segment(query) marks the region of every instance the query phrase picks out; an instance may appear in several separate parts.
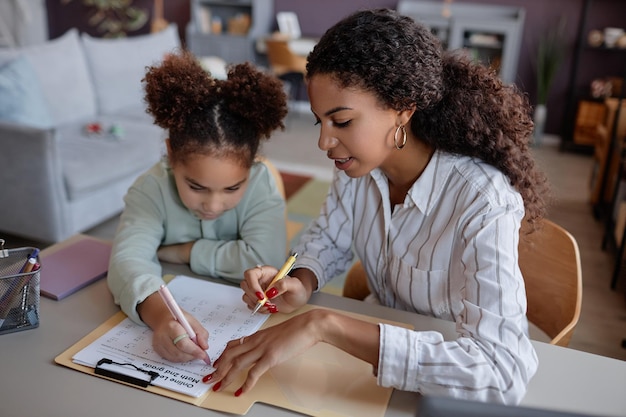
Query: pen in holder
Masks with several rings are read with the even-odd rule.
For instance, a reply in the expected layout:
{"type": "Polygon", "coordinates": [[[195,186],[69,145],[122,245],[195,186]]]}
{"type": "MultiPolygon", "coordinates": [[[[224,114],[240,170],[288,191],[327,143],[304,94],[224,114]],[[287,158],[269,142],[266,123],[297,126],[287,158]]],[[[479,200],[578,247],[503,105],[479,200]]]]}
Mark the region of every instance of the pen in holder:
{"type": "Polygon", "coordinates": [[[39,327],[40,279],[39,249],[30,247],[4,250],[4,240],[0,239],[0,334],[14,332],[39,327]]]}

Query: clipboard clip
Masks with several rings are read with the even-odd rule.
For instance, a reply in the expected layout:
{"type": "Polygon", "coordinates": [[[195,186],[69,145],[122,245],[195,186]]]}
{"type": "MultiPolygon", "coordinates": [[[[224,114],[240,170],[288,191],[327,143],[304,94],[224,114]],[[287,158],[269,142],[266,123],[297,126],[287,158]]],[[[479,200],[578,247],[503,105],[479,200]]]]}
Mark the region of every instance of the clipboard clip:
{"type": "Polygon", "coordinates": [[[0,239],[0,259],[3,258],[8,257],[9,255],[8,250],[4,248],[5,242],[5,240],[4,239],[0,239]]]}
{"type": "Polygon", "coordinates": [[[103,358],[97,362],[95,369],[95,374],[101,375],[110,378],[127,383],[145,388],[153,381],[160,376],[158,372],[143,369],[131,363],[119,363],[107,358],[103,358]]]}

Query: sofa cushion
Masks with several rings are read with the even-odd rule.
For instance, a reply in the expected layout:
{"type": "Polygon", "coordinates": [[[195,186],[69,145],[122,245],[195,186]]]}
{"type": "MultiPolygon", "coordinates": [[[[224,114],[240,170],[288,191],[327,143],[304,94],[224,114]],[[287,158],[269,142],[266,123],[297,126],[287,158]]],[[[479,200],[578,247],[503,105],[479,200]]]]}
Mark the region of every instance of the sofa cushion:
{"type": "Polygon", "coordinates": [[[103,38],[94,38],[86,34],[82,34],[82,40],[90,67],[96,92],[97,92],[98,110],[100,114],[111,114],[132,106],[144,108],[142,80],[145,74],[146,67],[160,62],[168,52],[172,52],[181,45],[176,24],[170,24],[167,28],[157,33],[126,38],[107,39],[103,38]]]}
{"type": "Polygon", "coordinates": [[[94,191],[126,178],[130,175],[146,170],[160,159],[164,152],[165,131],[153,124],[115,117],[102,116],[94,120],[85,120],[85,123],[76,123],[58,127],[60,141],[59,146],[63,174],[68,194],[70,200],[76,200],[94,191]],[[85,130],[86,124],[97,121],[102,128],[103,134],[88,134],[85,130]],[[114,125],[121,129],[121,138],[116,138],[109,133],[114,125]]]}
{"type": "Polygon", "coordinates": [[[49,128],[52,124],[52,119],[48,111],[47,105],[35,72],[28,60],[24,56],[20,56],[0,67],[0,120],[9,121],[42,128],[49,128]]]}
{"type": "MultiPolygon", "coordinates": [[[[42,44],[26,46],[17,50],[17,53],[26,57],[37,75],[49,111],[55,126],[88,117],[96,116],[96,104],[95,95],[87,65],[80,42],[77,29],[71,29],[60,37],[42,44]]],[[[0,50],[0,63],[16,55],[15,50],[4,51],[0,50]]]]}

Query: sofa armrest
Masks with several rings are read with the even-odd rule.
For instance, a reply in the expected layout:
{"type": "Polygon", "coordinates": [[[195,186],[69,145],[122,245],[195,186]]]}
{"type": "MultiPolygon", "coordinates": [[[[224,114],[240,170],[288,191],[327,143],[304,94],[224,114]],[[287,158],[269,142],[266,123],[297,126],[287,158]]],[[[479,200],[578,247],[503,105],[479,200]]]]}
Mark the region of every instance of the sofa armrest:
{"type": "Polygon", "coordinates": [[[63,176],[58,146],[59,139],[55,129],[41,129],[23,125],[0,121],[0,198],[0,231],[44,242],[55,242],[63,238],[68,222],[68,212],[67,195],[63,182],[63,176]]]}

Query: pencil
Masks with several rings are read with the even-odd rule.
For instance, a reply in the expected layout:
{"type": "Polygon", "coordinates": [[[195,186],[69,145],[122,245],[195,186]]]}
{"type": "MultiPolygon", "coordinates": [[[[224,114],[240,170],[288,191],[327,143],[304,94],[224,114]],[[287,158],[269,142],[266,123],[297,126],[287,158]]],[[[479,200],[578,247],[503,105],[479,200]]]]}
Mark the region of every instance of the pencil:
{"type": "Polygon", "coordinates": [[[258,301],[257,305],[253,311],[252,315],[256,314],[258,311],[268,300],[266,293],[267,289],[269,289],[277,282],[287,276],[292,269],[298,255],[297,253],[292,254],[294,255],[289,256],[285,263],[282,267],[277,273],[266,289],[263,293],[264,295],[264,299],[258,301]]]}
{"type": "MultiPolygon", "coordinates": [[[[168,288],[164,285],[161,285],[158,291],[164,302],[172,315],[174,319],[178,321],[184,329],[191,340],[197,345],[197,336],[195,332],[185,317],[184,314],[176,302],[168,288]]],[[[211,365],[211,362],[207,355],[204,361],[207,365],[211,365]]]]}

